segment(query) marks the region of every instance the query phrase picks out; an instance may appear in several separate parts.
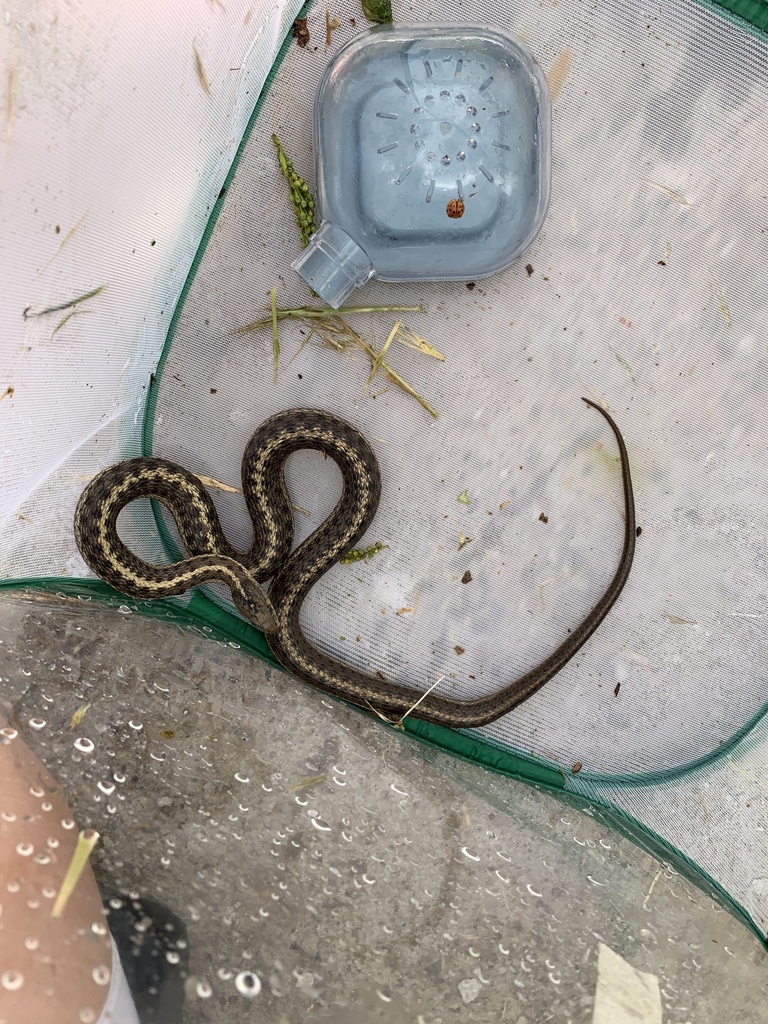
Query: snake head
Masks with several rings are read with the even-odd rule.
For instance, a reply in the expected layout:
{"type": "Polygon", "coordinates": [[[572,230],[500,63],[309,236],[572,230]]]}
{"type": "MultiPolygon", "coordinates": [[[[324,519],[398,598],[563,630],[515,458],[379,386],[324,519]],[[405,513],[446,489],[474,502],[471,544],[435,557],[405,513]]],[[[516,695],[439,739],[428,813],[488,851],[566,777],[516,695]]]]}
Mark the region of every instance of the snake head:
{"type": "Polygon", "coordinates": [[[277,616],[272,603],[265,589],[253,579],[239,581],[241,586],[231,588],[235,605],[238,611],[246,620],[264,633],[274,633],[277,629],[277,616]]]}

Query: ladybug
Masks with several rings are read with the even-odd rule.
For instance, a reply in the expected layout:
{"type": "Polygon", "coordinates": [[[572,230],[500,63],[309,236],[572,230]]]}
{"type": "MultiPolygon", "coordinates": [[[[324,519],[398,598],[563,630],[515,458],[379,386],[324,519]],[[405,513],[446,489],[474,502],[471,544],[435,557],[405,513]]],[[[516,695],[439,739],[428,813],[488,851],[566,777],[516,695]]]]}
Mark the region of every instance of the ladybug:
{"type": "Polygon", "coordinates": [[[447,203],[446,210],[447,216],[452,219],[458,219],[462,217],[465,211],[465,205],[463,199],[452,199],[447,203]]]}

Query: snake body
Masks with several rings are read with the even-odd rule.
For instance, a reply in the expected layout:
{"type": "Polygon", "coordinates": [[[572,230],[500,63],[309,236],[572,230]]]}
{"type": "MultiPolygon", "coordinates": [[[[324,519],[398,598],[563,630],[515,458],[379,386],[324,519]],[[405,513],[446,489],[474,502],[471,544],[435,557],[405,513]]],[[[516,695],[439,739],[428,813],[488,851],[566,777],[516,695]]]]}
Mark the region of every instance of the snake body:
{"type": "Polygon", "coordinates": [[[84,490],[75,512],[75,537],[83,558],[95,573],[120,592],[141,600],[177,595],[204,583],[219,582],[230,588],[238,612],[263,631],[276,658],[288,671],[321,690],[394,719],[407,714],[451,728],[471,728],[491,723],[529,698],[559,671],[592,635],[620,594],[632,566],[636,532],[634,502],[627,450],[617,425],[605,410],[584,398],[606,418],[616,438],[620,456],[625,511],[624,544],[617,569],[603,595],[579,625],[540,664],[493,694],[463,701],[432,692],[424,697],[416,690],[360,671],[319,650],[304,634],[300,620],[301,606],[314,584],[364,535],[376,513],[382,489],[376,453],[358,430],[336,416],[314,409],[291,409],[271,417],[260,426],[246,446],[242,462],[243,492],[255,534],[249,551],[238,552],[225,538],[213,501],[198,478],[176,464],[157,458],[128,459],[99,473],[84,490]],[[318,449],[338,463],[343,481],[342,496],[330,516],[293,552],[294,516],[283,472],[288,455],[302,449],[318,449]],[[138,497],[155,497],[170,509],[190,558],[166,565],[155,565],[138,558],[118,537],[117,520],[121,509],[138,497]],[[268,594],[261,584],[271,579],[268,594]]]}

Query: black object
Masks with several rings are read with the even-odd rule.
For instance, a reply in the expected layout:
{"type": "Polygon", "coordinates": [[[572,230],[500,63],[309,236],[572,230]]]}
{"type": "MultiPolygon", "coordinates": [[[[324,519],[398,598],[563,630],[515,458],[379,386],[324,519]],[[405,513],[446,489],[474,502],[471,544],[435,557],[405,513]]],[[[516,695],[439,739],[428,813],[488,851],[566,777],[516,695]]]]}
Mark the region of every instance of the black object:
{"type": "Polygon", "coordinates": [[[162,903],[135,894],[111,893],[103,898],[108,927],[114,939],[141,1024],[183,1024],[184,983],[188,973],[189,958],[186,928],[181,919],[162,903]]]}

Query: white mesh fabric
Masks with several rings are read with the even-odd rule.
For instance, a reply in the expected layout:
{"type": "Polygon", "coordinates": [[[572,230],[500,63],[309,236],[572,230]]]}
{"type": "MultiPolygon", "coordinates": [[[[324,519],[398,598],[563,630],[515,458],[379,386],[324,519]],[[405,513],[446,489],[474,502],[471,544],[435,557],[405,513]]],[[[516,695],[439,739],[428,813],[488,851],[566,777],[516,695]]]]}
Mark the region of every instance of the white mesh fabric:
{"type": "MultiPolygon", "coordinates": [[[[757,614],[765,595],[763,478],[765,471],[765,345],[759,339],[764,306],[761,260],[745,263],[741,254],[759,248],[762,228],[754,213],[763,188],[757,173],[766,130],[763,44],[699,7],[673,5],[650,20],[627,4],[600,10],[521,7],[512,26],[555,77],[570,67],[555,102],[553,203],[544,231],[524,261],[508,272],[468,288],[464,285],[368,286],[354,301],[426,305],[427,313],[405,318],[447,356],[442,364],[395,345],[388,359],[441,413],[438,421],[382,378],[364,391],[369,365],[362,352],[339,355],[303,338],[296,326],[282,325],[279,380],[274,385],[271,331],[240,337],[232,332],[263,314],[274,286],[281,307],[313,301],[289,266],[300,247],[270,138],[276,130],[301,173],[311,180],[310,97],[326,62],[323,10],[309,20],[316,48],[291,47],[255,124],[179,318],[160,384],[153,450],[230,484],[238,484],[241,450],[257,425],[275,410],[301,404],[330,409],[360,426],[376,447],[384,478],[383,504],[366,540],[389,545],[370,563],[336,567],[314,591],[305,608],[306,627],[317,642],[343,660],[423,689],[445,674],[440,691],[464,697],[493,691],[546,655],[577,624],[608,583],[620,552],[623,523],[615,443],[604,421],[580,402],[581,394],[607,401],[629,443],[642,535],[628,588],[595,637],[562,673],[515,713],[483,731],[486,736],[545,759],[582,763],[595,773],[674,769],[717,748],[763,708],[765,641],[757,614]],[[474,538],[459,551],[460,534],[474,538]]],[[[311,514],[296,516],[299,539],[328,513],[338,493],[339,475],[320,456],[300,455],[289,468],[293,500],[311,514]]],[[[216,495],[232,539],[245,545],[250,528],[240,498],[216,495]]],[[[395,315],[355,321],[361,334],[382,344],[395,315]]],[[[480,3],[462,11],[469,20],[492,19],[480,3]]],[[[334,35],[334,45],[354,30],[347,24],[334,35]]]]}
{"type": "MultiPolygon", "coordinates": [[[[582,394],[607,401],[628,441],[643,533],[628,588],[599,631],[570,666],[525,705],[481,735],[564,767],[584,765],[568,784],[632,813],[715,876],[762,927],[767,913],[762,796],[754,789],[768,762],[761,726],[719,762],[663,782],[652,777],[716,754],[762,714],[766,698],[764,629],[766,426],[764,155],[768,119],[765,42],[699,5],[665,0],[648,15],[631,4],[518,5],[503,25],[527,40],[555,85],[553,202],[543,233],[519,266],[475,286],[369,286],[356,297],[367,303],[425,303],[427,313],[406,319],[447,356],[443,365],[395,346],[389,360],[441,413],[436,423],[414,402],[378,378],[365,393],[366,359],[322,350],[284,324],[279,380],[273,384],[270,333],[237,337],[230,332],[259,315],[273,286],[283,307],[312,301],[289,267],[299,244],[269,135],[276,129],[301,173],[311,180],[310,99],[327,59],[354,29],[345,21],[325,51],[325,9],[311,13],[312,46],[288,51],[259,115],[179,315],[159,386],[151,450],[235,486],[245,439],[268,414],[299,403],[334,410],[358,425],[375,444],[385,478],[382,505],[368,539],[390,545],[370,562],[335,569],[306,603],[306,629],[342,659],[423,688],[444,674],[443,691],[463,695],[492,691],[548,653],[594,602],[615,568],[622,526],[616,447],[605,422],[578,400],[582,394]]],[[[2,578],[86,574],[72,537],[72,513],[86,476],[139,449],[145,391],[203,229],[269,66],[298,5],[274,12],[230,1],[196,10],[118,9],[84,2],[56,37],[53,4],[35,37],[17,17],[5,37],[16,84],[3,148],[2,181],[15,202],[4,204],[3,381],[0,420],[4,448],[2,578]],[[56,331],[67,313],[22,320],[22,310],[53,305],[108,285],[56,331]],[[209,72],[207,93],[195,69],[195,46],[209,72]]],[[[298,455],[289,467],[300,538],[316,525],[336,500],[338,474],[318,456],[298,455]]],[[[215,493],[231,539],[244,543],[249,529],[240,500],[215,493]]],[[[149,555],[162,549],[151,518],[136,516],[129,539],[149,555]]],[[[365,337],[381,345],[395,316],[353,321],[365,337]]],[[[469,3],[461,18],[499,23],[498,7],[469,3]]],[[[412,17],[452,18],[453,4],[409,10],[412,17]]]]}
{"type": "Polygon", "coordinates": [[[107,0],[76,0],[65,7],[48,0],[33,5],[11,4],[6,11],[0,41],[5,83],[0,159],[3,290],[0,302],[0,429],[2,460],[0,578],[81,575],[84,567],[73,546],[72,511],[86,478],[118,457],[139,452],[142,408],[173,310],[213,206],[278,49],[299,7],[297,0],[275,5],[259,2],[116,5],[107,0]],[[72,307],[40,316],[33,315],[104,287],[100,293],[72,307]],[[207,91],[198,72],[196,53],[201,60],[207,91]]]}

